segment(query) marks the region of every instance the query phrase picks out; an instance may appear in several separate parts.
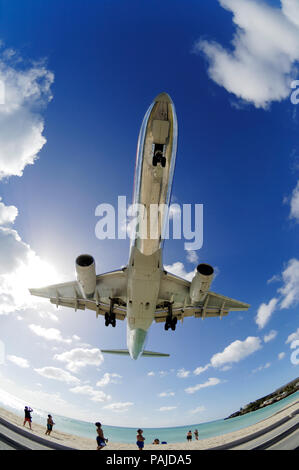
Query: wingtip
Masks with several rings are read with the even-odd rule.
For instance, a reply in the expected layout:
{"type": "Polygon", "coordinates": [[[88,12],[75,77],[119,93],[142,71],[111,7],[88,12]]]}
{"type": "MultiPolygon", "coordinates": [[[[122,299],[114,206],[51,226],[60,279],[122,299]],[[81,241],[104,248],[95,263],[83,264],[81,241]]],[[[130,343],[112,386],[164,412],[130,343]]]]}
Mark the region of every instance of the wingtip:
{"type": "Polygon", "coordinates": [[[31,295],[38,295],[38,289],[34,288],[29,288],[28,291],[29,291],[31,295]]]}

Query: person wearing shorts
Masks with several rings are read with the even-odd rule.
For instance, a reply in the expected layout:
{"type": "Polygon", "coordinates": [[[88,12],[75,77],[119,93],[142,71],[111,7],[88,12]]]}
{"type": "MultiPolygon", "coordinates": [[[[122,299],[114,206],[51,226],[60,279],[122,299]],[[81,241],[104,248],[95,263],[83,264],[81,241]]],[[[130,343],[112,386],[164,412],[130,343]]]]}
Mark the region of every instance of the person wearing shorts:
{"type": "Polygon", "coordinates": [[[143,432],[143,430],[142,429],[138,429],[137,432],[136,443],[138,447],[139,450],[143,450],[144,446],[144,441],[145,439],[142,434],[143,432]]]}
{"type": "Polygon", "coordinates": [[[106,446],[106,442],[108,442],[108,439],[105,438],[103,432],[102,428],[101,427],[101,423],[97,422],[95,424],[97,428],[97,433],[98,435],[96,439],[97,443],[97,450],[101,450],[102,448],[106,446]]]}
{"type": "Polygon", "coordinates": [[[192,433],[190,429],[189,432],[188,432],[186,437],[188,442],[191,442],[192,440],[192,433]]]}
{"type": "Polygon", "coordinates": [[[25,426],[27,421],[29,423],[29,427],[31,431],[32,430],[31,425],[32,420],[31,416],[31,412],[33,412],[33,408],[32,410],[31,408],[27,406],[26,405],[24,410],[25,416],[23,426],[25,426]]]}
{"type": "Polygon", "coordinates": [[[54,423],[51,415],[48,415],[47,424],[47,429],[45,434],[48,435],[50,435],[52,431],[54,423]]]}

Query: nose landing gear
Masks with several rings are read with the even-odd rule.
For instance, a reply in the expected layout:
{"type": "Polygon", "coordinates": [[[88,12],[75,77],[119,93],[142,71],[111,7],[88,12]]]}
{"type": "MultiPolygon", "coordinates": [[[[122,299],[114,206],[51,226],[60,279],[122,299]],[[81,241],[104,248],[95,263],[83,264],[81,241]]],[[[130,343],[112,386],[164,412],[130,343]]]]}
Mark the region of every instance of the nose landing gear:
{"type": "Polygon", "coordinates": [[[153,157],[153,166],[157,166],[157,165],[159,162],[164,169],[166,165],[166,159],[161,152],[157,151],[153,157]]]}
{"type": "Polygon", "coordinates": [[[166,158],[164,155],[164,145],[160,144],[156,144],[154,145],[153,158],[153,166],[157,166],[157,165],[159,162],[164,169],[166,165],[166,158]]]}

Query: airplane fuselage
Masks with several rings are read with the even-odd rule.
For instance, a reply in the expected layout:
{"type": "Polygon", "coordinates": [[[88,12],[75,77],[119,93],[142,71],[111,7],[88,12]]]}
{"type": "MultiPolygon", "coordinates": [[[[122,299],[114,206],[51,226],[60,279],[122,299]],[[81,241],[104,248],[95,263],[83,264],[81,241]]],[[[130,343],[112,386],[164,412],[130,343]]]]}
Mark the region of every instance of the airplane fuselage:
{"type": "Polygon", "coordinates": [[[130,233],[131,243],[128,265],[118,270],[97,275],[95,261],[91,255],[83,254],[77,257],[75,263],[77,280],[29,290],[31,294],[49,299],[51,303],[60,306],[83,310],[88,309],[96,312],[96,316],[103,315],[105,319],[105,326],[116,327],[116,319],[127,320],[127,349],[100,350],[104,353],[127,355],[136,360],[139,356],[150,357],[168,357],[168,354],[145,350],[147,332],[153,321],[163,322],[165,330],[175,330],[177,321],[192,316],[196,318],[217,317],[221,318],[233,310],[248,310],[250,305],[210,291],[214,270],[212,266],[202,263],[198,265],[191,282],[164,271],[162,260],[163,240],[168,238],[168,215],[175,164],[177,144],[177,121],[175,109],[171,98],[165,93],[160,93],[152,103],[146,113],[140,130],[137,149],[132,209],[131,215],[135,218],[136,225],[134,233],[130,233]]]}
{"type": "Polygon", "coordinates": [[[140,207],[137,229],[131,245],[129,261],[127,271],[127,346],[131,357],[137,360],[144,348],[147,331],[153,321],[160,287],[160,283],[163,267],[162,262],[163,232],[167,219],[167,208],[170,202],[171,190],[174,171],[177,145],[177,119],[173,102],[166,93],[158,95],[147,111],[141,127],[138,142],[135,173],[133,200],[133,205],[140,207]]]}

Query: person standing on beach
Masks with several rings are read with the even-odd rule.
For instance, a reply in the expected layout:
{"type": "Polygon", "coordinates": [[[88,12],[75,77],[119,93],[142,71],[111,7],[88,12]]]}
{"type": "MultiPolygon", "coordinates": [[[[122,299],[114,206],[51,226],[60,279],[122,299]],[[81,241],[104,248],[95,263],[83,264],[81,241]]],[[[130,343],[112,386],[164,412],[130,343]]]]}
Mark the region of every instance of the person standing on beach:
{"type": "Polygon", "coordinates": [[[188,432],[186,437],[188,442],[191,442],[192,440],[192,433],[190,429],[189,432],[188,432]]]}
{"type": "Polygon", "coordinates": [[[136,443],[139,449],[139,450],[143,450],[144,446],[144,443],[145,439],[143,435],[142,436],[143,431],[142,429],[138,429],[137,432],[136,443]]]}
{"type": "Polygon", "coordinates": [[[194,432],[195,439],[198,440],[199,434],[197,428],[194,432]]]}
{"type": "Polygon", "coordinates": [[[53,420],[51,415],[48,415],[47,424],[47,429],[45,434],[48,435],[50,435],[53,428],[54,423],[55,424],[53,420]]]}
{"type": "Polygon", "coordinates": [[[28,421],[30,430],[32,430],[31,424],[32,420],[31,414],[33,411],[33,409],[27,406],[25,406],[24,410],[25,416],[23,425],[24,427],[26,423],[28,421]]]}
{"type": "Polygon", "coordinates": [[[101,450],[102,448],[106,446],[106,442],[108,442],[108,438],[107,440],[104,436],[103,431],[101,427],[101,423],[99,422],[95,423],[95,424],[97,428],[97,433],[98,435],[96,439],[97,441],[97,450],[101,450]]]}

